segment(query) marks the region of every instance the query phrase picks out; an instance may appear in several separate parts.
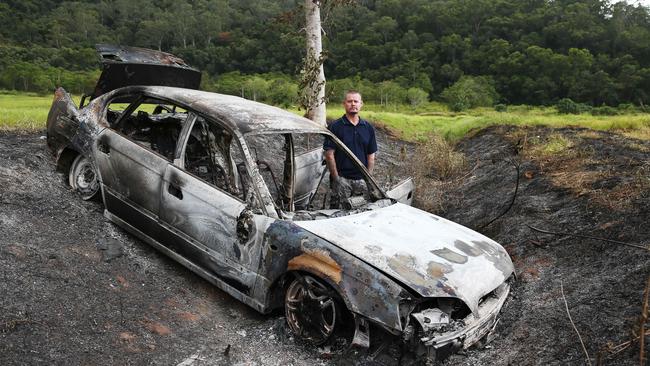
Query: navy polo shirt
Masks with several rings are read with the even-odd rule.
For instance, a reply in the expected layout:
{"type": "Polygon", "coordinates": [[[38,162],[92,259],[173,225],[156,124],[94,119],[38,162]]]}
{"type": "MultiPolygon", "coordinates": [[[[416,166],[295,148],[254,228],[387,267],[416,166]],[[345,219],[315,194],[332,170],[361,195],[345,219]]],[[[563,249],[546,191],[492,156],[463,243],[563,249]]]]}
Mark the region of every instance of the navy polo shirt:
{"type": "MultiPolygon", "coordinates": [[[[344,116],[328,125],[328,129],[343,142],[362,163],[367,167],[368,163],[367,155],[377,152],[377,146],[374,128],[366,121],[360,118],[359,123],[355,126],[344,116]]],[[[344,178],[353,179],[362,179],[363,175],[357,168],[354,163],[343,151],[339,151],[334,143],[331,139],[326,138],[324,144],[324,149],[327,150],[335,149],[335,158],[338,174],[344,178]]]]}

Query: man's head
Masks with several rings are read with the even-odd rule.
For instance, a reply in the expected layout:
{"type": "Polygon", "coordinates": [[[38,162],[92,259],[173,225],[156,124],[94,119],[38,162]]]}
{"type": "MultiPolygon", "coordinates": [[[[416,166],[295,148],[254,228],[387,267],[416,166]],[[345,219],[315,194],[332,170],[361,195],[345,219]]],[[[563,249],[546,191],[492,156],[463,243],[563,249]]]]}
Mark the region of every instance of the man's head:
{"type": "Polygon", "coordinates": [[[354,90],[347,90],[344,96],[343,104],[346,114],[352,116],[358,114],[362,107],[363,103],[361,95],[358,91],[354,90]]]}

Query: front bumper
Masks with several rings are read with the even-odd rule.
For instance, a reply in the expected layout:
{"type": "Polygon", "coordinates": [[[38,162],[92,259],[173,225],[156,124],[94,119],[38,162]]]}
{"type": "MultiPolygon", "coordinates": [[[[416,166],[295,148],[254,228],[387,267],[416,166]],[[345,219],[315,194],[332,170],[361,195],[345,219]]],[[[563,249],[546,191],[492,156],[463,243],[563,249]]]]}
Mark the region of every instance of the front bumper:
{"type": "Polygon", "coordinates": [[[434,331],[420,333],[420,345],[429,349],[438,350],[444,348],[452,348],[456,350],[461,348],[466,349],[477,343],[485,337],[490,335],[496,326],[499,313],[510,291],[510,286],[508,282],[505,282],[483,300],[479,307],[478,316],[471,314],[462,320],[464,326],[442,333],[438,333],[434,331]]]}

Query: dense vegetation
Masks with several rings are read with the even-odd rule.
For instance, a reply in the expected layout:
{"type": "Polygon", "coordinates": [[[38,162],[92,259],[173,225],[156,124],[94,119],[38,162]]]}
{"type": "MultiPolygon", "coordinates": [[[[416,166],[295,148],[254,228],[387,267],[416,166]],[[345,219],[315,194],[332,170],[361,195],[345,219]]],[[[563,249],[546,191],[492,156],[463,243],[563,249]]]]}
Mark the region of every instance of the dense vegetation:
{"type": "MultiPolygon", "coordinates": [[[[446,100],[459,106],[479,104],[554,104],[567,97],[574,103],[616,106],[622,103],[641,105],[650,102],[650,11],[645,7],[604,0],[382,0],[335,1],[353,4],[332,6],[332,0],[323,5],[326,56],[325,67],[330,93],[349,87],[361,88],[367,100],[383,104],[408,103],[415,108],[428,99],[446,100]],[[480,98],[471,95],[472,90],[479,90],[480,98]]],[[[68,2],[48,0],[7,0],[0,5],[0,88],[27,91],[45,92],[61,84],[76,93],[90,89],[98,73],[93,44],[114,43],[159,49],[177,54],[204,72],[204,88],[242,95],[276,104],[291,104],[297,89],[297,76],[304,50],[301,0],[256,0],[240,1],[214,0],[111,0],[68,2]]]]}

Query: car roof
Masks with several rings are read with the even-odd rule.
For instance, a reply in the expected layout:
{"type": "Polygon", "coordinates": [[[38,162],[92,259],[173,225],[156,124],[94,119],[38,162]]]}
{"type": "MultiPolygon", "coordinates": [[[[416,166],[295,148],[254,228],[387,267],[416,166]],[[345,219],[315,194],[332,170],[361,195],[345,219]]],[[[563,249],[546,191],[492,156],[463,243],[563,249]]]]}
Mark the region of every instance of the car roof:
{"type": "MultiPolygon", "coordinates": [[[[174,87],[152,86],[144,86],[136,88],[145,92],[145,94],[172,102],[176,102],[207,117],[211,117],[225,124],[233,130],[236,130],[243,134],[254,133],[292,132],[322,133],[328,131],[324,127],[308,119],[287,111],[280,108],[234,96],[203,91],[174,87]]],[[[132,91],[135,88],[124,88],[132,91]]]]}

